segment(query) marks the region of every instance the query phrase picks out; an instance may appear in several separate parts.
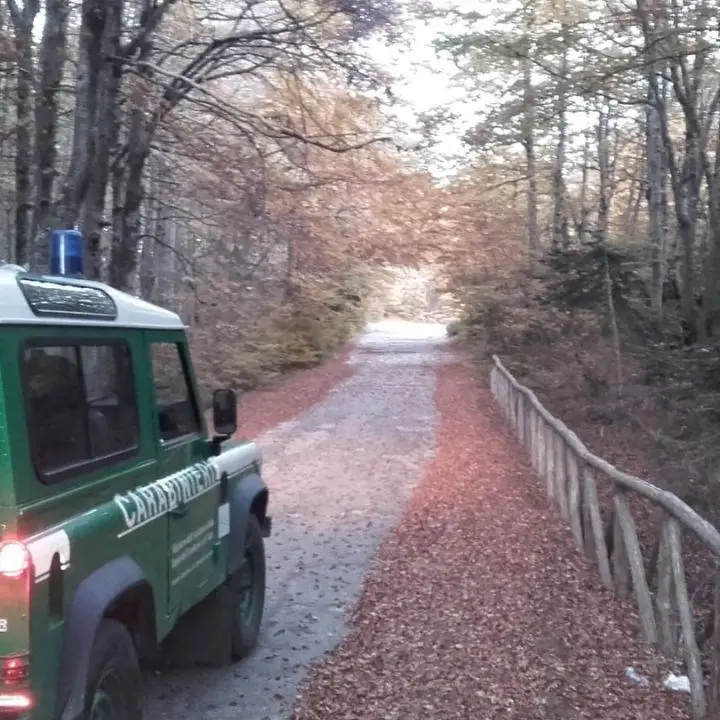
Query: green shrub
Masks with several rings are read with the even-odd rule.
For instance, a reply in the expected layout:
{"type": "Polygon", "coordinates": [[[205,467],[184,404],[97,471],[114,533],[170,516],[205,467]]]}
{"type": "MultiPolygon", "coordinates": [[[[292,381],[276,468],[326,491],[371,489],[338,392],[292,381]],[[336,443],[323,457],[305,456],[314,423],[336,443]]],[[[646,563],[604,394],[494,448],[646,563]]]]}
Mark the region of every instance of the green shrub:
{"type": "Polygon", "coordinates": [[[315,365],[330,356],[349,341],[364,324],[364,298],[366,293],[363,276],[357,272],[342,278],[342,282],[330,282],[326,279],[306,278],[294,284],[292,292],[272,305],[254,303],[252,316],[247,310],[210,314],[191,330],[190,337],[198,381],[204,398],[209,398],[213,389],[220,387],[231,387],[239,391],[246,391],[267,383],[286,371],[315,365]]]}

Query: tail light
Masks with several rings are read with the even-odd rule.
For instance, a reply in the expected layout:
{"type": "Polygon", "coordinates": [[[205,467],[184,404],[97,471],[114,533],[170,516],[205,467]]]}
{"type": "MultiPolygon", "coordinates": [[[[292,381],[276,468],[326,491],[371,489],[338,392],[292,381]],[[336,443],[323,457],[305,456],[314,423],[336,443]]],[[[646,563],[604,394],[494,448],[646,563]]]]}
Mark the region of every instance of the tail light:
{"type": "Polygon", "coordinates": [[[2,679],[6,684],[15,684],[24,681],[29,675],[29,655],[21,655],[19,656],[9,657],[3,658],[1,667],[2,679]]]}
{"type": "Polygon", "coordinates": [[[11,578],[21,577],[30,568],[30,555],[25,545],[18,541],[8,541],[0,544],[0,575],[11,578]]]}
{"type": "Polygon", "coordinates": [[[18,712],[32,708],[32,697],[27,693],[19,692],[17,693],[0,693],[0,711],[7,710],[18,712]]]}
{"type": "MultiPolygon", "coordinates": [[[[34,704],[32,694],[24,688],[30,676],[30,656],[26,654],[8,656],[0,658],[0,680],[2,684],[0,691],[0,717],[20,715],[24,717],[24,713],[32,708],[34,704]]],[[[21,542],[14,538],[0,542],[0,579],[8,579],[14,587],[18,579],[21,586],[25,588],[30,579],[30,571],[32,567],[32,561],[28,548],[21,542]]],[[[22,592],[19,587],[17,592],[22,592]]]]}

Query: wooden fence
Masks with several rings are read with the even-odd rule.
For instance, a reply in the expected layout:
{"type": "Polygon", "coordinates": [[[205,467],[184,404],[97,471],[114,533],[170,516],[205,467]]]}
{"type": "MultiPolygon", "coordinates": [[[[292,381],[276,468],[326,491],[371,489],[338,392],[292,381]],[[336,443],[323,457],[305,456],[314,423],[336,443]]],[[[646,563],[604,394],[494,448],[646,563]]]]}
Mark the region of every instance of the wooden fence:
{"type": "Polygon", "coordinates": [[[643,639],[667,658],[682,658],[690,684],[693,718],[720,718],[720,550],[720,532],[676,496],[639,478],[620,471],[604,460],[592,454],[571,430],[547,411],[532,391],[519,383],[494,355],[490,388],[519,439],[529,452],[533,468],[546,486],[547,493],[571,528],[578,550],[584,552],[596,563],[602,584],[617,596],[633,599],[637,607],[643,639]],[[711,620],[704,642],[699,641],[697,610],[690,601],[683,551],[683,536],[688,531],[694,533],[708,552],[707,577],[712,578],[713,600],[708,609],[711,620]],[[633,497],[649,501],[660,513],[660,520],[655,529],[650,551],[643,549],[633,513],[633,497]],[[609,490],[608,501],[604,507],[599,498],[599,490],[609,490]]]}

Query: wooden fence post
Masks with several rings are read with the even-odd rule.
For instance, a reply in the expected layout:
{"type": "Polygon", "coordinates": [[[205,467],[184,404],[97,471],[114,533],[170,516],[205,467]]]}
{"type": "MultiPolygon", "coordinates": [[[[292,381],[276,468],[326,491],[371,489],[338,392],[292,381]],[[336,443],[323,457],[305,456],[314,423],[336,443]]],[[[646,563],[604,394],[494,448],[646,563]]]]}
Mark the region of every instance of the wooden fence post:
{"type": "Polygon", "coordinates": [[[519,440],[529,451],[534,472],[545,484],[547,493],[570,524],[575,544],[596,562],[602,584],[608,590],[625,597],[632,592],[637,605],[643,638],[671,657],[682,647],[690,687],[693,717],[697,719],[720,718],[720,532],[674,494],[619,470],[606,461],[592,454],[566,426],[548,413],[531,390],[520,385],[495,356],[490,379],[492,392],[519,440]],[[707,657],[710,677],[705,679],[703,661],[695,630],[693,609],[689,598],[682,553],[682,527],[694,532],[715,556],[713,612],[713,631],[707,657]],[[632,491],[668,514],[661,524],[659,540],[650,557],[651,569],[647,571],[628,495],[632,491]],[[614,490],[608,540],[598,495],[596,477],[611,482],[614,490]],[[654,597],[651,591],[656,576],[657,585],[654,597]],[[607,545],[612,541],[612,553],[607,545]]]}
{"type": "Polygon", "coordinates": [[[573,450],[567,445],[565,449],[566,457],[566,464],[568,476],[568,515],[571,528],[577,549],[582,552],[584,550],[583,531],[583,526],[581,512],[581,490],[578,460],[573,450]]]}
{"type": "Polygon", "coordinates": [[[587,504],[591,527],[590,529],[593,540],[593,548],[602,584],[607,589],[614,593],[614,585],[611,572],[607,546],[605,540],[604,530],[597,492],[597,488],[593,472],[587,465],[584,470],[585,500],[587,504]]]}
{"type": "Polygon", "coordinates": [[[554,430],[549,423],[545,423],[545,474],[544,478],[546,482],[546,489],[548,497],[554,500],[554,475],[555,471],[554,464],[555,445],[554,436],[554,430]]]}
{"type": "Polygon", "coordinates": [[[528,425],[529,447],[531,465],[536,475],[538,470],[537,463],[537,452],[536,429],[536,412],[530,405],[528,408],[528,425]]]}
{"type": "Polygon", "coordinates": [[[546,469],[546,431],[545,426],[546,424],[544,419],[538,412],[538,441],[539,445],[538,450],[538,475],[541,480],[544,480],[546,469]]]}
{"type": "Polygon", "coordinates": [[[611,562],[615,591],[618,597],[622,599],[626,599],[630,596],[631,590],[631,574],[625,538],[617,511],[617,494],[613,499],[613,506],[611,528],[613,539],[611,562]]]}
{"type": "Polygon", "coordinates": [[[568,520],[567,479],[566,454],[566,444],[561,435],[556,433],[555,436],[555,492],[560,513],[564,520],[568,520]]]}
{"type": "Polygon", "coordinates": [[[713,587],[713,634],[711,639],[710,656],[710,676],[709,683],[710,705],[709,709],[712,717],[718,717],[720,714],[720,564],[716,560],[713,587]]]}
{"type": "Polygon", "coordinates": [[[653,603],[646,577],[644,562],[635,524],[626,500],[622,494],[618,493],[614,499],[614,503],[617,522],[623,538],[623,547],[625,552],[639,614],[641,629],[644,640],[652,645],[657,644],[657,631],[653,603]]]}
{"type": "Polygon", "coordinates": [[[670,553],[675,591],[683,643],[685,650],[685,659],[691,691],[691,701],[695,719],[705,718],[707,714],[707,706],[701,657],[696,638],[691,606],[688,594],[681,547],[681,530],[678,521],[671,517],[668,521],[668,533],[670,553]]]}
{"type": "Polygon", "coordinates": [[[670,555],[668,522],[666,518],[661,525],[657,565],[657,587],[655,601],[657,612],[658,642],[660,651],[668,657],[674,657],[677,649],[676,644],[676,628],[673,598],[673,580],[672,561],[670,555]]]}

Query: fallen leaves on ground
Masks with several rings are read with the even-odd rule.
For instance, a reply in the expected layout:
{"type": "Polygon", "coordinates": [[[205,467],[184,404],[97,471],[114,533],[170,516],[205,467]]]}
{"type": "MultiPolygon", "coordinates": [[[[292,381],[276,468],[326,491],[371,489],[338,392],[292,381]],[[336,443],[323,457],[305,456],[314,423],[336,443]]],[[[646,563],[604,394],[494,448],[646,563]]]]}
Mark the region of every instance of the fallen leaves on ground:
{"type": "Polygon", "coordinates": [[[401,523],[382,549],[375,572],[369,578],[346,641],[313,671],[294,712],[292,720],[409,720],[450,718],[540,720],[667,720],[688,718],[687,698],[660,690],[651,655],[636,638],[637,618],[631,606],[617,601],[602,589],[593,566],[574,549],[571,534],[548,504],[519,447],[512,438],[489,393],[476,385],[470,367],[457,363],[439,368],[436,400],[440,416],[436,454],[401,523]],[[652,677],[650,689],[632,684],[624,675],[629,665],[652,677]]]}
{"type": "Polygon", "coordinates": [[[251,391],[240,398],[238,413],[238,429],[237,436],[252,439],[280,424],[294,418],[322,401],[333,388],[353,374],[353,370],[347,361],[352,348],[348,347],[331,359],[313,368],[301,370],[287,375],[276,384],[270,387],[251,391]]]}

